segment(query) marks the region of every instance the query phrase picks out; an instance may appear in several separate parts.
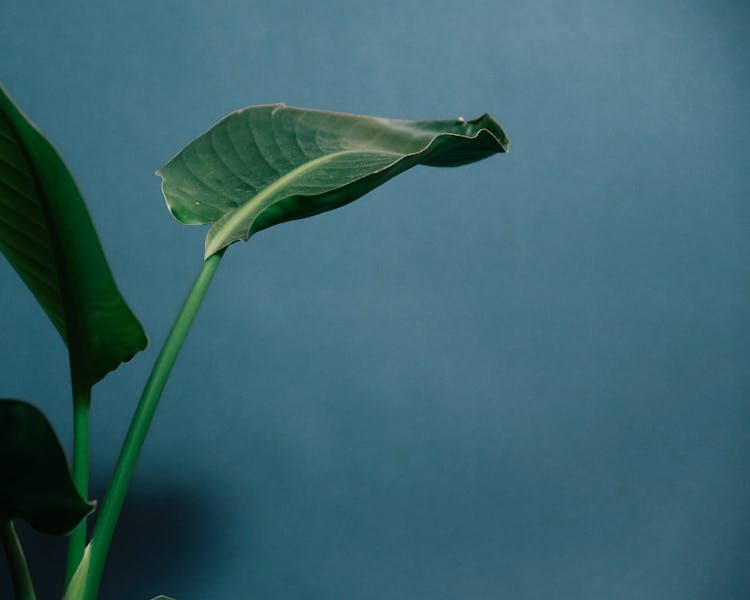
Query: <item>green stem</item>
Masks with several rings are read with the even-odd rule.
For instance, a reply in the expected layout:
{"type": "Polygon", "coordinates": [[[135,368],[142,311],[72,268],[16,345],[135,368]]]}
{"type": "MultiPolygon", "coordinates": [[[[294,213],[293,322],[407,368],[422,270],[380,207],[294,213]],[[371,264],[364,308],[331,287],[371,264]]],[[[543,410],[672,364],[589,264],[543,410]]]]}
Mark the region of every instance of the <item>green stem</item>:
{"type": "Polygon", "coordinates": [[[35,600],[35,595],[31,578],[21,545],[11,520],[3,518],[0,526],[2,530],[2,539],[6,554],[16,596],[17,600],[35,600]]]}
{"type": "Polygon", "coordinates": [[[211,255],[205,262],[159,354],[143,392],[126,437],[110,486],[103,502],[100,514],[97,520],[90,545],[90,560],[84,596],[85,600],[96,600],[107,555],[116,524],[140,454],[160,397],[176,359],[190,328],[223,253],[211,255]]]}
{"type": "MultiPolygon", "coordinates": [[[[89,411],[91,395],[90,387],[79,385],[79,380],[74,371],[73,378],[74,431],[73,464],[73,481],[76,489],[83,499],[88,499],[89,463],[88,457],[89,437],[89,411]]],[[[82,557],[86,543],[87,531],[87,520],[85,517],[70,534],[68,545],[68,556],[66,572],[66,584],[70,581],[82,557]]]]}

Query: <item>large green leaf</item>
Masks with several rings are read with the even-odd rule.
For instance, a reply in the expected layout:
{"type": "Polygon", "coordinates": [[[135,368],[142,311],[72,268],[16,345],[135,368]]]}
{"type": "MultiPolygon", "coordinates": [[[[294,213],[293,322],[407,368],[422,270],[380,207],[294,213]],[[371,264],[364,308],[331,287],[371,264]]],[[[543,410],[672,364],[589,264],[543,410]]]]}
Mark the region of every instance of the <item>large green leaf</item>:
{"type": "Polygon", "coordinates": [[[0,513],[11,518],[23,518],[39,531],[54,534],[64,534],[70,531],[92,510],[94,505],[87,502],[78,494],[71,479],[63,450],[51,426],[43,414],[30,403],[12,399],[0,399],[0,513]]]}
{"type": "Polygon", "coordinates": [[[213,224],[206,237],[206,258],[236,241],[246,240],[257,231],[285,221],[311,216],[351,202],[396,175],[417,164],[436,166],[460,166],[509,149],[509,138],[499,124],[488,114],[474,120],[406,121],[296,108],[278,104],[253,106],[232,113],[184,148],[156,173],[163,178],[162,189],[170,210],[177,219],[186,224],[213,224]]]}
{"type": "Polygon", "coordinates": [[[11,101],[4,89],[0,86],[0,249],[31,290],[66,343],[81,383],[90,386],[146,346],[145,333],[117,289],[86,207],[72,176],[59,155],[48,141],[11,101]]]}

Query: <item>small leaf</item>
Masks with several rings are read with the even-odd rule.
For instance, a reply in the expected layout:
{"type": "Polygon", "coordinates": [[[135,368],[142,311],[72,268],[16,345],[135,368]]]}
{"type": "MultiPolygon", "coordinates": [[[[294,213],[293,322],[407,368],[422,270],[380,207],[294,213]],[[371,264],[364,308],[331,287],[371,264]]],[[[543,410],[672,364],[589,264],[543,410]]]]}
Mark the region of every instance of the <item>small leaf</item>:
{"type": "Polygon", "coordinates": [[[80,383],[90,386],[146,346],[146,338],[142,328],[118,291],[82,197],[68,169],[52,145],[15,105],[0,85],[0,249],[30,289],[68,346],[72,364],[80,376],[80,383]]]}
{"type": "Polygon", "coordinates": [[[489,114],[467,122],[462,119],[435,121],[405,121],[297,108],[278,104],[253,106],[231,113],[184,148],[156,173],[162,177],[162,190],[172,215],[185,224],[213,224],[207,235],[205,252],[206,258],[236,241],[246,240],[256,232],[282,222],[307,217],[336,208],[354,200],[414,165],[458,166],[509,150],[509,137],[489,114]]]}
{"type": "Polygon", "coordinates": [[[86,502],[77,492],[71,479],[63,450],[51,426],[43,414],[30,403],[12,399],[0,399],[0,512],[11,518],[23,518],[41,533],[64,534],[70,531],[88,514],[93,510],[94,504],[86,502]]]}
{"type": "Polygon", "coordinates": [[[151,599],[154,600],[174,600],[173,598],[162,595],[161,595],[151,599]]]}
{"type": "Polygon", "coordinates": [[[73,574],[63,596],[63,600],[82,600],[85,594],[85,590],[90,562],[91,550],[90,542],[85,548],[82,558],[73,574]]]}

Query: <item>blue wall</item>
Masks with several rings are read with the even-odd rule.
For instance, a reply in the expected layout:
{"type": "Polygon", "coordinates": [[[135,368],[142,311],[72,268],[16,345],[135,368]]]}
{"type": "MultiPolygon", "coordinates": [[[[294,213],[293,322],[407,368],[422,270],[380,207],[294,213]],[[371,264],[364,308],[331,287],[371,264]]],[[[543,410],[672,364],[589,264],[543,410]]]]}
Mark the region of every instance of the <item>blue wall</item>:
{"type": "MultiPolygon", "coordinates": [[[[101,497],[147,371],[201,262],[203,230],[179,225],[166,211],[154,170],[226,112],[245,105],[272,102],[402,118],[472,117],[490,111],[513,137],[513,153],[456,170],[417,168],[342,210],[274,228],[229,249],[165,395],[137,474],[103,588],[106,600],[145,600],[161,592],[179,598],[374,599],[737,599],[750,597],[750,327],[749,10],[741,1],[410,1],[36,2],[9,0],[0,21],[0,76],[4,85],[61,150],[81,184],[122,291],[150,333],[150,349],[95,388],[93,419],[94,496],[101,497]]],[[[67,443],[71,429],[64,347],[5,261],[0,262],[0,395],[26,397],[43,408],[67,443]]],[[[64,547],[22,527],[43,599],[57,595],[64,547]]],[[[3,565],[0,598],[10,593],[3,565]]]]}

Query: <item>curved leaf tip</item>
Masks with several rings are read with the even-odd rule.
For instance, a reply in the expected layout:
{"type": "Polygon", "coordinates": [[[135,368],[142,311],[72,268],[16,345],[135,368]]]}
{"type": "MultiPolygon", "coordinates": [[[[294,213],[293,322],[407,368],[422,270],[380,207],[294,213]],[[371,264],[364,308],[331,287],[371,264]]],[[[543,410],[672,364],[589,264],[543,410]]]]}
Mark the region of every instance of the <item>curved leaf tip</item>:
{"type": "Polygon", "coordinates": [[[0,85],[0,192],[0,249],[37,299],[68,347],[72,366],[80,384],[90,386],[147,346],[145,332],[118,290],[82,196],[72,175],[55,147],[28,118],[0,85]]]}
{"type": "Polygon", "coordinates": [[[407,121],[291,107],[281,104],[251,106],[231,113],[185,147],[156,173],[162,178],[162,190],[170,212],[184,224],[213,224],[206,237],[205,257],[218,252],[234,242],[246,240],[258,231],[286,221],[303,218],[336,208],[354,200],[398,174],[418,164],[433,166],[458,166],[509,151],[510,140],[500,124],[488,114],[472,120],[407,121]]]}
{"type": "Polygon", "coordinates": [[[11,518],[23,518],[39,531],[58,535],[68,533],[88,514],[94,509],[95,504],[87,501],[78,494],[71,479],[63,450],[50,424],[41,411],[31,404],[17,399],[0,399],[0,512],[11,518]]]}

